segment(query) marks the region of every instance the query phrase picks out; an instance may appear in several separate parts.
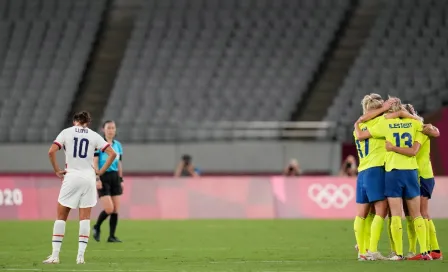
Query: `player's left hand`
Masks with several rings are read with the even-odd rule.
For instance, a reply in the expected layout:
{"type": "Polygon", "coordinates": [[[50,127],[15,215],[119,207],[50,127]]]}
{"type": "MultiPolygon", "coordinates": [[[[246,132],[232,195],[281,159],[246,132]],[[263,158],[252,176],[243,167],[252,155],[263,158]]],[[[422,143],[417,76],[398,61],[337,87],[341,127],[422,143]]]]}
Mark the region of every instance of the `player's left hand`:
{"type": "Polygon", "coordinates": [[[423,132],[426,133],[430,132],[433,128],[432,124],[424,124],[423,127],[423,132]]]}
{"type": "Polygon", "coordinates": [[[393,145],[388,141],[386,141],[386,150],[388,151],[392,151],[393,145]]]}
{"type": "Polygon", "coordinates": [[[389,99],[384,102],[382,107],[384,111],[385,111],[389,110],[392,106],[393,104],[397,102],[397,99],[393,98],[391,98],[389,99]]]}
{"type": "Polygon", "coordinates": [[[67,171],[65,170],[59,170],[61,171],[57,171],[55,174],[62,180],[63,180],[64,176],[65,175],[67,171]]]}

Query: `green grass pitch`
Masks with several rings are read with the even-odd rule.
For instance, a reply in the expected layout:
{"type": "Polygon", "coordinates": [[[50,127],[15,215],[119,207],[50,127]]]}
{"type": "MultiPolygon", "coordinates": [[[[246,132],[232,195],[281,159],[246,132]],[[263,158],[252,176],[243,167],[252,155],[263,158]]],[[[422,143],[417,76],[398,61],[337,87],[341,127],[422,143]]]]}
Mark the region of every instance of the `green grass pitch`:
{"type": "MultiPolygon", "coordinates": [[[[297,220],[218,220],[164,221],[127,221],[123,220],[119,222],[117,236],[125,242],[121,244],[109,244],[105,242],[108,232],[108,220],[102,227],[102,242],[98,243],[91,238],[87,249],[85,265],[75,265],[77,249],[78,223],[74,221],[68,223],[60,257],[61,265],[42,265],[42,261],[51,251],[52,221],[0,221],[0,271],[83,271],[98,272],[103,271],[166,272],[170,271],[199,272],[253,271],[262,272],[274,271],[285,272],[322,272],[407,271],[448,271],[448,261],[357,262],[354,248],[353,221],[297,220]]],[[[448,245],[448,220],[435,220],[440,246],[448,245]]],[[[388,238],[384,230],[381,240],[380,249],[384,254],[388,253],[388,238]]],[[[407,250],[406,234],[404,235],[405,251],[407,250]]]]}

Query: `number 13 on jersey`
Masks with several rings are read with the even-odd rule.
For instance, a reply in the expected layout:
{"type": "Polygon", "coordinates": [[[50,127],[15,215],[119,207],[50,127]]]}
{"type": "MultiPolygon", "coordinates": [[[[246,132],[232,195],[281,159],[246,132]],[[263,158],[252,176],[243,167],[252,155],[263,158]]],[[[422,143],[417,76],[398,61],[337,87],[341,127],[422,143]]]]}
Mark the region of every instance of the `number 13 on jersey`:
{"type": "Polygon", "coordinates": [[[395,143],[396,147],[400,147],[401,145],[401,140],[404,140],[404,145],[410,148],[414,145],[413,144],[412,135],[411,134],[406,132],[400,135],[400,133],[393,133],[393,135],[395,139],[395,143]]]}
{"type": "Polygon", "coordinates": [[[358,152],[360,158],[362,158],[366,157],[369,153],[369,139],[367,139],[363,141],[356,140],[356,144],[358,152]],[[362,150],[362,144],[364,144],[364,150],[362,150]]]}

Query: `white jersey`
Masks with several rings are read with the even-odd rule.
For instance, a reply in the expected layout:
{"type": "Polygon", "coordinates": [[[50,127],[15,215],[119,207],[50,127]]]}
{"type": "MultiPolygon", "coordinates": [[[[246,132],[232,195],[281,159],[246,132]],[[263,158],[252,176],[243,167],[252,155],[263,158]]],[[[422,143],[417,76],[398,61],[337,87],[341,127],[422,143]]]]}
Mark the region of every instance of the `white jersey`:
{"type": "Polygon", "coordinates": [[[79,126],[72,126],[74,127],[67,128],[60,132],[53,144],[59,145],[59,149],[64,148],[66,160],[66,168],[67,174],[74,174],[89,179],[95,179],[95,175],[96,175],[93,163],[94,154],[96,149],[104,151],[109,145],[100,135],[91,129],[79,126]]]}

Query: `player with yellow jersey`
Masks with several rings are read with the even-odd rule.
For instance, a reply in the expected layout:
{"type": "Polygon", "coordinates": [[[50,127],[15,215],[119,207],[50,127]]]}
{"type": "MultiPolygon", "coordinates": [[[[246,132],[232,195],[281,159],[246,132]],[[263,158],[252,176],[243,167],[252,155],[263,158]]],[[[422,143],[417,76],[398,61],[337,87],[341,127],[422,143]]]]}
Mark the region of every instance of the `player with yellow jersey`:
{"type": "MultiPolygon", "coordinates": [[[[397,255],[389,260],[403,260],[402,224],[401,220],[402,208],[402,198],[406,199],[407,205],[414,222],[414,225],[419,243],[421,252],[421,258],[425,260],[432,259],[428,253],[426,242],[426,226],[420,212],[420,191],[417,172],[418,166],[417,161],[415,157],[411,157],[394,152],[388,151],[385,156],[385,192],[392,216],[391,231],[397,255]]],[[[423,130],[423,123],[417,120],[407,118],[399,119],[401,118],[388,119],[384,116],[380,116],[375,126],[362,131],[359,125],[355,125],[356,136],[359,140],[363,140],[371,138],[384,138],[398,147],[412,148],[413,142],[418,132],[423,130]]],[[[398,100],[391,108],[391,112],[397,112],[403,109],[400,102],[398,100]]]]}
{"type": "MultiPolygon", "coordinates": [[[[423,133],[418,132],[412,148],[405,148],[397,147],[390,143],[387,143],[386,147],[388,151],[393,151],[408,156],[416,156],[418,167],[418,175],[420,182],[420,206],[421,213],[425,221],[427,229],[427,244],[428,250],[432,250],[430,254],[433,259],[442,259],[443,257],[439,246],[434,223],[430,218],[429,211],[429,200],[431,198],[435,183],[430,156],[430,137],[439,137],[440,135],[438,129],[430,124],[426,124],[423,128],[423,133]]],[[[416,252],[416,243],[415,234],[412,233],[413,230],[408,228],[408,235],[410,250],[409,250],[411,254],[416,252]]],[[[418,117],[412,105],[408,104],[404,106],[408,112],[418,117]]],[[[421,256],[417,255],[407,259],[411,260],[417,260],[421,258],[421,256]]],[[[410,225],[409,220],[407,225],[410,225]]]]}
{"type": "MultiPolygon", "coordinates": [[[[415,257],[416,237],[412,217],[407,215],[407,209],[406,202],[404,202],[404,208],[406,216],[407,222],[407,236],[409,240],[409,245],[415,245],[409,249],[412,253],[409,253],[407,257],[415,257]]],[[[392,113],[388,113],[383,116],[387,119],[400,118],[409,118],[417,120],[421,120],[421,117],[415,115],[408,110],[404,109],[392,113]]],[[[383,107],[377,110],[373,110],[363,115],[356,123],[364,122],[368,121],[382,114],[391,107],[389,105],[386,109],[383,105],[383,107]]],[[[395,245],[392,238],[391,227],[391,215],[389,209],[389,218],[387,226],[386,226],[389,239],[391,252],[388,256],[388,258],[392,258],[397,255],[395,249],[395,245]]],[[[391,103],[398,101],[391,98],[386,102],[391,103]]],[[[408,151],[411,149],[407,149],[408,151]]]]}
{"type": "MultiPolygon", "coordinates": [[[[358,170],[359,174],[357,182],[357,198],[358,214],[355,220],[354,228],[356,237],[364,235],[364,244],[360,245],[362,238],[357,238],[358,260],[368,259],[379,260],[387,259],[378,252],[378,245],[380,238],[385,217],[387,213],[387,203],[381,200],[385,199],[384,191],[385,181],[384,162],[386,151],[381,145],[386,140],[372,138],[361,141],[356,137],[356,133],[354,132],[356,146],[357,146],[360,163],[358,170]],[[365,217],[366,212],[365,203],[370,203],[372,211],[365,217]],[[358,230],[364,226],[364,233],[358,230]],[[370,253],[365,254],[368,248],[370,253]],[[374,148],[371,147],[373,142],[374,148]]],[[[366,129],[375,125],[380,120],[376,117],[389,110],[392,105],[398,100],[392,97],[381,105],[382,99],[380,95],[375,94],[371,94],[365,96],[361,103],[363,107],[364,115],[359,118],[356,125],[359,124],[362,130],[366,129]]],[[[386,114],[386,118],[395,118],[402,117],[415,118],[405,111],[400,111],[386,114]]],[[[388,232],[391,244],[391,248],[394,248],[390,232],[388,232]]]]}
{"type": "MultiPolygon", "coordinates": [[[[355,131],[354,136],[359,158],[358,174],[356,190],[357,216],[355,217],[354,226],[355,237],[357,242],[358,254],[358,260],[368,260],[369,256],[367,252],[367,248],[372,249],[376,252],[382,228],[382,220],[379,220],[387,210],[387,205],[386,198],[384,194],[385,186],[385,179],[384,162],[386,153],[385,144],[385,140],[373,138],[369,139],[361,140],[356,137],[355,131]],[[376,215],[370,216],[369,211],[372,205],[376,215]]],[[[363,109],[364,115],[378,111],[383,112],[388,110],[392,104],[388,101],[384,103],[380,95],[376,94],[365,95],[361,103],[363,109]]],[[[362,130],[366,130],[375,126],[379,120],[377,118],[359,124],[362,130]]],[[[387,259],[377,253],[376,259],[387,259]]]]}

